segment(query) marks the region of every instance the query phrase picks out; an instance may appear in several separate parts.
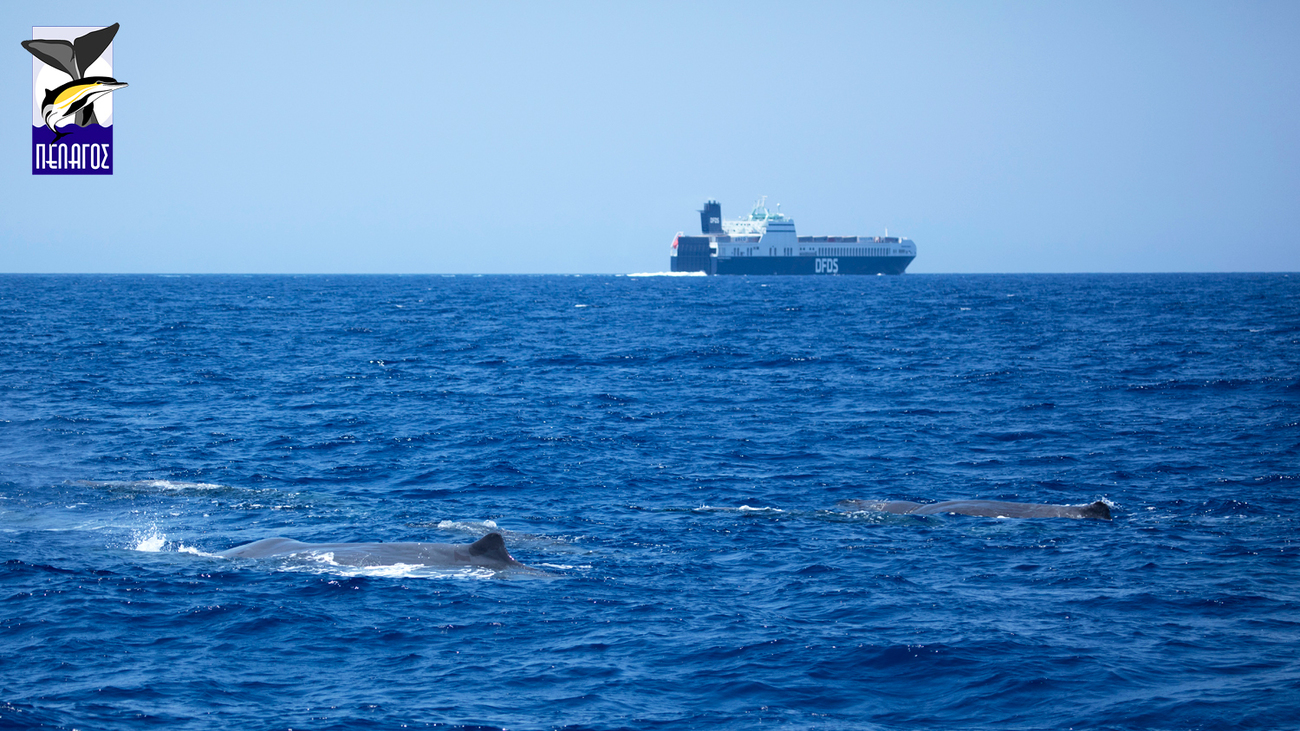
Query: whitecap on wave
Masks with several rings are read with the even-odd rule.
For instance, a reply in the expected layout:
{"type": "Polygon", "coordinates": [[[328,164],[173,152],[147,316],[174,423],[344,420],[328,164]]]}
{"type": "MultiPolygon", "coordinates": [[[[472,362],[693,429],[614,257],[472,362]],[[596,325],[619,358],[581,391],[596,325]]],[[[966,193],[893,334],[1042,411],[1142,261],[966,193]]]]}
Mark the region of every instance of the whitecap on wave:
{"type": "Polygon", "coordinates": [[[483,535],[485,531],[489,532],[496,531],[501,532],[494,520],[486,519],[481,521],[462,521],[442,520],[436,525],[439,530],[455,531],[477,535],[483,535]]]}
{"type": "Polygon", "coordinates": [[[433,578],[479,580],[496,578],[499,572],[486,567],[464,566],[449,567],[402,563],[368,566],[341,564],[335,561],[333,552],[307,553],[281,559],[277,571],[287,572],[334,575],[346,578],[366,577],[373,578],[433,578]]]}
{"type": "Polygon", "coordinates": [[[703,505],[698,508],[694,509],[694,512],[729,512],[752,513],[762,513],[766,512],[775,513],[783,513],[787,511],[773,507],[754,507],[746,505],[742,505],[737,507],[730,507],[703,505]]]}
{"type": "Polygon", "coordinates": [[[195,547],[186,545],[179,542],[169,543],[165,534],[158,530],[156,525],[148,528],[134,532],[131,537],[127,546],[129,550],[151,553],[173,552],[212,557],[216,557],[215,554],[207,553],[195,547]]]}
{"type": "Polygon", "coordinates": [[[74,483],[90,487],[121,488],[130,488],[144,490],[179,491],[186,490],[220,490],[231,489],[227,486],[211,483],[176,481],[157,479],[156,480],[112,481],[79,480],[74,483]]]}

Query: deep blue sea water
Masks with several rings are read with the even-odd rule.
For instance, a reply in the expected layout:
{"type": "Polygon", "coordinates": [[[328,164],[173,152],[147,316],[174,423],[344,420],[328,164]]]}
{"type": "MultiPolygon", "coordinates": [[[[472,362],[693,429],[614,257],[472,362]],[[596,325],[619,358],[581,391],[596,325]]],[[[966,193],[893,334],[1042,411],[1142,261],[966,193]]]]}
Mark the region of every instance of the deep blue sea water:
{"type": "Polygon", "coordinates": [[[99,276],[0,276],[0,729],[386,729],[431,727],[537,729],[1143,729],[1300,728],[1300,275],[922,275],[822,278],[99,276]],[[218,558],[210,554],[251,540],[469,542],[495,529],[535,572],[413,567],[353,568],[318,560],[218,558]],[[849,498],[932,500],[975,498],[1051,503],[1110,502],[1114,521],[847,513],[835,504],[849,498]]]}

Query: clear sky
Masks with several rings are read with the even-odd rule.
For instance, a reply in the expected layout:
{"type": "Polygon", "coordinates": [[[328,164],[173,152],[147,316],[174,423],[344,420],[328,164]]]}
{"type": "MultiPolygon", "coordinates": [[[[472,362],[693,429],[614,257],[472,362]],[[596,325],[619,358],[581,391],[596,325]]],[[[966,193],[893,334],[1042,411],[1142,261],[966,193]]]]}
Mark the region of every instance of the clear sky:
{"type": "Polygon", "coordinates": [[[800,234],[902,234],[919,246],[911,272],[1300,271],[1300,2],[513,2],[13,2],[0,4],[3,87],[0,109],[0,272],[249,273],[621,273],[666,270],[673,234],[697,232],[703,200],[719,199],[725,217],[739,217],[762,195],[796,221],[800,234]],[[130,87],[114,92],[115,174],[111,177],[31,176],[31,56],[20,45],[36,26],[113,24],[122,24],[113,46],[114,75],[130,87]]]}

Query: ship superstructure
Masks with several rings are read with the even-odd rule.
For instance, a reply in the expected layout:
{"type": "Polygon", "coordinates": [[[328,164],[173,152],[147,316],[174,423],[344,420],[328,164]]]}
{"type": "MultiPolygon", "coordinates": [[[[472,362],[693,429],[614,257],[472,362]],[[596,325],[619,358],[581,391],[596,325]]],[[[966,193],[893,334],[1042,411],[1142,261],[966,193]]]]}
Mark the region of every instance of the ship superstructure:
{"type": "Polygon", "coordinates": [[[902,274],[916,255],[916,246],[910,239],[887,236],[797,236],[793,219],[768,209],[764,197],[756,203],[748,217],[735,220],[722,220],[720,203],[709,200],[700,212],[702,235],[692,237],[679,232],[672,243],[671,272],[702,272],[713,275],[783,275],[902,274]]]}

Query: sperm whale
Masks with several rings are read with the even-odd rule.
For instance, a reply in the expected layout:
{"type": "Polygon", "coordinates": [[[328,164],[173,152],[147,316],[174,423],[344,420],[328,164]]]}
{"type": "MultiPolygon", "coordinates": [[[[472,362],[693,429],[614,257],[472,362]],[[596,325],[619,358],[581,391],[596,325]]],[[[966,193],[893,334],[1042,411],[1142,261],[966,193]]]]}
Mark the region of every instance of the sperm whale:
{"type": "Polygon", "coordinates": [[[280,557],[332,555],[333,562],[344,565],[365,567],[404,564],[446,567],[453,566],[474,566],[498,570],[527,567],[510,556],[501,534],[493,532],[470,544],[452,544],[405,542],[389,543],[306,543],[282,537],[268,538],[235,547],[218,553],[221,557],[258,559],[280,557]]]}
{"type": "Polygon", "coordinates": [[[1029,518],[1066,518],[1112,520],[1110,509],[1106,502],[1098,501],[1083,505],[1066,505],[1023,503],[983,500],[954,500],[932,503],[921,503],[906,501],[843,500],[837,504],[848,511],[876,511],[908,515],[929,515],[952,514],[986,517],[1029,518]]]}

